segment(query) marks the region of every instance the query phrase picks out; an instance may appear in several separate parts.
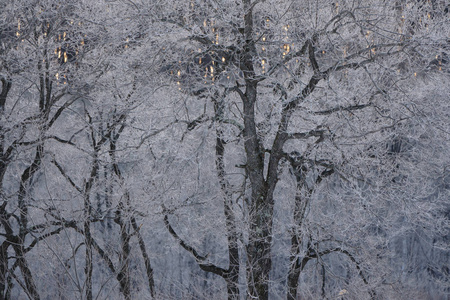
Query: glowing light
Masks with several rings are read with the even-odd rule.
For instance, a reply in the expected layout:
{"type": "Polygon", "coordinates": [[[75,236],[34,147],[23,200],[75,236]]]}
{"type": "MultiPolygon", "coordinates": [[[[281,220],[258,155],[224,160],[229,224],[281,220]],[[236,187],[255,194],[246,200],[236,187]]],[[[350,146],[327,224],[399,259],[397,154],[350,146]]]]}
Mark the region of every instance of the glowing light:
{"type": "Polygon", "coordinates": [[[414,74],[415,78],[417,75],[416,71],[414,74]]]}
{"type": "Polygon", "coordinates": [[[66,52],[64,52],[64,63],[66,63],[68,59],[68,57],[66,52]]]}
{"type": "Polygon", "coordinates": [[[181,71],[179,69],[177,72],[177,76],[180,77],[181,73],[181,71]]]}
{"type": "Polygon", "coordinates": [[[202,58],[200,56],[199,60],[199,64],[203,63],[202,62],[202,58]]]}
{"type": "Polygon", "coordinates": [[[224,64],[225,61],[225,57],[222,57],[222,61],[224,64]]]}
{"type": "Polygon", "coordinates": [[[264,35],[262,38],[263,43],[264,42],[266,41],[266,37],[264,35]]]}
{"type": "Polygon", "coordinates": [[[59,73],[56,73],[55,76],[58,81],[59,79],[59,73]]]}

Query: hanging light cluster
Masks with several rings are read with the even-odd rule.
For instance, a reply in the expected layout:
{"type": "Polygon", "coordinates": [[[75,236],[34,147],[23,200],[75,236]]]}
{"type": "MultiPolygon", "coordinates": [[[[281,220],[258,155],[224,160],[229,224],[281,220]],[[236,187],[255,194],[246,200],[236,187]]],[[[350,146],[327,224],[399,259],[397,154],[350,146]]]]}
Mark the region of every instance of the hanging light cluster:
{"type": "MultiPolygon", "coordinates": [[[[57,34],[54,40],[56,44],[60,45],[54,49],[54,54],[57,61],[60,65],[64,65],[72,61],[75,61],[77,56],[79,55],[79,51],[82,49],[85,44],[85,40],[86,34],[82,37],[78,39],[80,41],[76,44],[73,43],[73,38],[69,38],[69,35],[67,31],[62,31],[57,34]]],[[[68,82],[68,78],[67,74],[61,74],[61,72],[56,72],[55,76],[57,84],[61,83],[66,85],[68,82]]],[[[72,20],[66,22],[72,26],[76,23],[72,20]]],[[[49,28],[51,24],[47,23],[47,28],[49,28]]],[[[79,21],[78,26],[80,26],[83,24],[79,21]]]]}

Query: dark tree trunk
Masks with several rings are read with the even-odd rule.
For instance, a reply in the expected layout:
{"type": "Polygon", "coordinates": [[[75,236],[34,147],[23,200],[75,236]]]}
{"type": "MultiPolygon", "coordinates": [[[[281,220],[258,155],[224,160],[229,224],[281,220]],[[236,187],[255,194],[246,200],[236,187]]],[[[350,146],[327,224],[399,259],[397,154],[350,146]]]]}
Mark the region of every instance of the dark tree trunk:
{"type": "MultiPolygon", "coordinates": [[[[226,144],[222,137],[222,133],[220,129],[216,129],[216,168],[221,189],[224,195],[224,212],[226,220],[227,239],[229,262],[229,268],[223,277],[226,281],[228,298],[229,300],[240,299],[240,293],[238,285],[239,275],[239,268],[240,264],[238,244],[238,235],[236,227],[236,221],[233,209],[233,197],[229,182],[226,177],[225,164],[224,165],[225,144],[226,144]]],[[[218,100],[216,96],[214,99],[215,116],[219,123],[222,121],[224,105],[223,100],[218,100]]]]}

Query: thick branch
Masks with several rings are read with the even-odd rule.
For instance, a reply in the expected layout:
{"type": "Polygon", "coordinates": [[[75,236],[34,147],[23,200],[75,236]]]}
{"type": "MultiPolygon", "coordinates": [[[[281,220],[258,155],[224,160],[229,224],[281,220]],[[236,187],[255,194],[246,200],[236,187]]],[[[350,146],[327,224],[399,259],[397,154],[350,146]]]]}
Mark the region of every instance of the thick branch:
{"type": "Polygon", "coordinates": [[[222,277],[225,277],[228,271],[224,269],[216,266],[210,263],[205,263],[205,262],[208,258],[208,256],[203,256],[199,254],[196,250],[181,239],[170,224],[167,214],[164,217],[164,222],[169,232],[185,250],[192,254],[195,258],[199,266],[202,270],[216,274],[222,277]]]}
{"type": "Polygon", "coordinates": [[[80,194],[84,192],[83,191],[80,187],[79,188],[76,184],[66,173],[63,169],[61,165],[54,159],[53,158],[51,162],[57,167],[57,168],[63,177],[77,190],[80,194]]]}
{"type": "Polygon", "coordinates": [[[319,115],[327,115],[331,114],[335,112],[344,111],[352,111],[364,109],[364,108],[372,106],[372,103],[368,103],[368,104],[355,105],[344,107],[340,106],[327,110],[312,112],[312,114],[319,115]]]}

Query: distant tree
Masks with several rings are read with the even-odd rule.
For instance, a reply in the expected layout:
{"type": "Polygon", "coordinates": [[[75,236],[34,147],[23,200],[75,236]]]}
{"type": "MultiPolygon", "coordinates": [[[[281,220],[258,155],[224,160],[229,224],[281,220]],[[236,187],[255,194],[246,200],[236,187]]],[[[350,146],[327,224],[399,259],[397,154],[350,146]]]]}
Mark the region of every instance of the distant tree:
{"type": "MultiPolygon", "coordinates": [[[[2,11],[0,61],[1,94],[0,162],[1,214],[0,291],[2,299],[10,299],[23,292],[31,299],[40,299],[44,294],[55,295],[57,289],[55,284],[47,291],[38,291],[44,284],[38,280],[42,275],[37,270],[43,262],[33,260],[34,250],[39,244],[48,247],[62,270],[62,277],[69,278],[75,294],[59,291],[60,298],[81,297],[92,300],[97,287],[106,284],[96,280],[94,267],[96,255],[106,264],[107,273],[117,278],[123,298],[132,299],[130,258],[131,252],[131,238],[136,236],[137,251],[143,255],[149,292],[154,295],[153,274],[145,244],[129,199],[112,203],[114,186],[106,193],[100,193],[103,186],[111,186],[124,180],[115,153],[120,135],[127,124],[128,113],[136,107],[130,99],[136,89],[136,74],[130,74],[131,84],[124,77],[112,94],[106,93],[101,78],[113,66],[122,70],[127,66],[124,60],[113,65],[115,55],[120,55],[128,48],[127,35],[120,28],[109,34],[104,26],[109,25],[107,15],[117,11],[108,9],[102,14],[92,14],[106,6],[75,1],[25,1],[6,2],[2,11]],[[119,264],[114,264],[114,253],[109,253],[93,232],[96,224],[104,221],[120,233],[119,264]],[[68,243],[57,247],[70,251],[63,254],[50,246],[53,242],[52,237],[66,233],[58,238],[68,243]],[[85,249],[83,274],[78,274],[77,264],[81,254],[80,248],[85,249]],[[111,182],[102,181],[103,169],[111,182]],[[114,97],[113,102],[101,97],[114,97]],[[110,49],[102,48],[109,41],[110,49]],[[83,242],[76,242],[81,235],[83,242]],[[71,270],[72,259],[75,267],[71,270]],[[118,227],[111,226],[114,221],[118,227]],[[126,107],[119,108],[124,102],[126,107]]],[[[64,288],[63,282],[57,283],[64,288]]]]}

